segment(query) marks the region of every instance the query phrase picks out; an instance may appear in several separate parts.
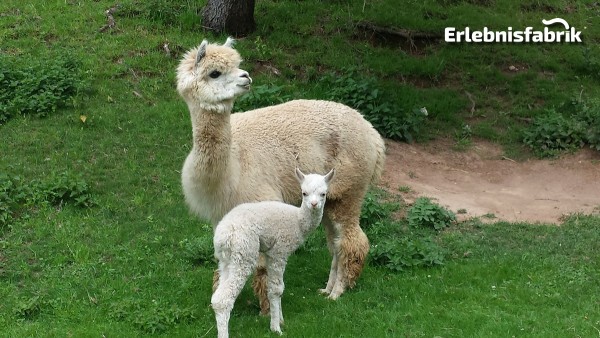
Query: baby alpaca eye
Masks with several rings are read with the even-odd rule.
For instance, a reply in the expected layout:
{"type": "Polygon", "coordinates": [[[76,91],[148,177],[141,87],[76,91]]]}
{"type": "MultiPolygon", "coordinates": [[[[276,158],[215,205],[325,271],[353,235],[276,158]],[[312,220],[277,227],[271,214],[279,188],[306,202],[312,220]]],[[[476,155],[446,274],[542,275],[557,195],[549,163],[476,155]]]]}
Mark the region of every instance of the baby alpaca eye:
{"type": "Polygon", "coordinates": [[[302,195],[306,197],[307,196],[309,195],[305,192],[302,192],[302,195]]]}
{"type": "Polygon", "coordinates": [[[321,193],[321,197],[325,197],[327,195],[325,193],[321,193]]]}
{"type": "Polygon", "coordinates": [[[209,77],[213,78],[214,79],[218,78],[222,73],[216,70],[212,71],[209,75],[209,77]]]}

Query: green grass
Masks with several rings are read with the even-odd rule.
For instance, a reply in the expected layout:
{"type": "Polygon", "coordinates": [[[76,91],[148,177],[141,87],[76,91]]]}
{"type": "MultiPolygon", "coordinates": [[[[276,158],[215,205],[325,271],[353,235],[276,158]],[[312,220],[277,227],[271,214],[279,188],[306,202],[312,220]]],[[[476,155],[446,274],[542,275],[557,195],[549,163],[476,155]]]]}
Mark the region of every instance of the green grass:
{"type": "MultiPolygon", "coordinates": [[[[95,205],[82,208],[68,203],[27,205],[16,214],[14,223],[0,229],[0,332],[7,337],[61,337],[216,336],[210,303],[213,263],[193,259],[195,250],[207,251],[198,240],[210,236],[209,228],[187,213],[180,186],[180,169],[192,143],[188,110],[175,91],[175,69],[181,53],[206,38],[223,42],[225,37],[201,33],[194,16],[204,2],[124,1],[114,32],[98,32],[106,22],[104,11],[115,4],[108,1],[4,1],[0,4],[0,53],[22,65],[68,55],[78,61],[85,87],[46,117],[14,115],[0,126],[0,174],[22,177],[23,182],[42,181],[56,173],[67,172],[84,179],[95,205]],[[168,42],[172,55],[168,56],[161,49],[168,42]]],[[[328,73],[345,74],[350,69],[376,81],[382,92],[378,99],[396,108],[398,116],[425,106],[429,113],[417,140],[444,137],[464,139],[463,126],[470,125],[469,136],[487,138],[524,157],[520,136],[527,120],[575,96],[592,97],[599,96],[597,45],[600,29],[594,20],[600,9],[591,1],[552,1],[542,8],[537,1],[404,1],[400,9],[396,1],[270,1],[258,1],[256,11],[257,31],[237,44],[256,85],[263,89],[243,104],[249,107],[296,97],[327,97],[317,82],[328,73]],[[355,30],[358,21],[433,32],[448,26],[541,27],[541,18],[561,17],[579,29],[585,26],[585,45],[478,45],[433,43],[415,52],[394,40],[386,41],[355,30]],[[510,65],[525,66],[526,70],[515,74],[505,71],[510,65]],[[466,91],[476,100],[474,114],[466,91]],[[275,75],[266,65],[279,69],[281,75],[275,75]]],[[[386,224],[392,236],[428,238],[445,252],[444,266],[404,268],[397,272],[369,264],[355,288],[333,303],[316,293],[325,284],[330,262],[321,228],[289,262],[283,304],[286,321],[283,331],[289,337],[405,337],[533,337],[598,336],[600,322],[598,246],[600,218],[576,215],[561,226],[501,223],[484,225],[474,221],[451,226],[438,232],[410,229],[404,219],[386,224]]],[[[239,298],[229,326],[233,337],[270,337],[267,318],[257,316],[257,302],[247,287],[239,298]]]]}

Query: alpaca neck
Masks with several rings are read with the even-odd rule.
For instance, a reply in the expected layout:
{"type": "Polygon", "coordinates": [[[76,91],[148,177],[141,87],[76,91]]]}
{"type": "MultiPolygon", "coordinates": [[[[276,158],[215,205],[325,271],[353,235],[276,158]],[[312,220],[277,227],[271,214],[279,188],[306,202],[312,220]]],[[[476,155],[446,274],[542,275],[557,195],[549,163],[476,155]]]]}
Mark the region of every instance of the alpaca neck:
{"type": "Polygon", "coordinates": [[[304,238],[313,230],[319,225],[322,219],[323,213],[323,209],[316,209],[310,208],[303,202],[299,210],[300,225],[300,229],[304,238]]]}
{"type": "Polygon", "coordinates": [[[230,119],[231,105],[224,104],[217,106],[209,106],[188,103],[192,122],[193,136],[193,147],[192,151],[195,155],[195,173],[209,181],[214,181],[223,175],[228,175],[231,164],[231,158],[230,154],[231,144],[231,130],[230,119]]]}

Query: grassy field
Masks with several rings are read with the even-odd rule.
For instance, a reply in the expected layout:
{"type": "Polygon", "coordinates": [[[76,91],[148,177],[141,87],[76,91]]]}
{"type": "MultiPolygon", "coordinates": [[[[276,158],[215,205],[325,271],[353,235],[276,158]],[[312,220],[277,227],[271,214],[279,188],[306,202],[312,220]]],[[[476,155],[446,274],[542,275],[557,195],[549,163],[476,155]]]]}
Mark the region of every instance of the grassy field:
{"type": "MultiPolygon", "coordinates": [[[[5,0],[0,3],[0,81],[6,85],[11,69],[20,69],[20,89],[0,88],[12,102],[2,102],[0,120],[0,335],[4,337],[135,337],[142,336],[193,337],[216,336],[210,301],[212,270],[209,226],[189,215],[180,188],[180,168],[191,146],[191,129],[187,107],[175,92],[175,69],[182,52],[206,39],[223,42],[225,37],[203,32],[196,14],[205,1],[123,1],[115,15],[116,29],[100,32],[107,20],[103,12],[115,4],[108,1],[27,1],[5,0]],[[51,96],[33,96],[22,88],[43,86],[47,78],[60,84],[51,96]],[[25,101],[11,100],[20,94],[25,101]]],[[[420,126],[381,125],[392,135],[397,131],[423,142],[436,137],[485,138],[502,144],[512,159],[532,156],[522,140],[529,121],[571,101],[592,99],[600,94],[600,28],[597,21],[600,8],[595,1],[401,1],[287,1],[257,1],[257,31],[236,44],[255,83],[254,92],[238,102],[237,111],[296,98],[337,98],[352,101],[367,100],[373,109],[364,113],[386,116],[391,121],[406,121],[415,109],[426,107],[429,114],[420,126]],[[400,39],[359,29],[360,23],[438,33],[448,26],[503,29],[508,26],[542,28],[541,20],[560,17],[583,32],[584,44],[448,44],[435,40],[410,44],[400,39]]],[[[374,253],[356,288],[333,303],[316,293],[326,282],[330,262],[321,228],[289,262],[283,304],[285,318],[284,335],[292,337],[600,337],[600,249],[600,218],[582,215],[569,216],[562,225],[463,222],[439,230],[414,228],[405,218],[394,219],[385,198],[374,193],[363,214],[374,253]]],[[[259,317],[256,300],[247,287],[237,301],[229,327],[233,337],[270,337],[267,318],[259,317]]],[[[401,201],[397,201],[402,212],[408,209],[401,201]]]]}

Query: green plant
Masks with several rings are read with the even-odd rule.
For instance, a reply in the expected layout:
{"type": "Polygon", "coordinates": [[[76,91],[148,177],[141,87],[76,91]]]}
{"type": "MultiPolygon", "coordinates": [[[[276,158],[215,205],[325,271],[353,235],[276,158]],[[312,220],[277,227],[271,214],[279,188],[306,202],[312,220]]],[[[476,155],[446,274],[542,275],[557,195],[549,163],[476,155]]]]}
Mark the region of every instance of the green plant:
{"type": "Polygon", "coordinates": [[[365,198],[361,214],[361,225],[371,242],[370,261],[372,265],[384,267],[393,271],[400,271],[405,269],[423,266],[430,266],[442,264],[444,257],[443,251],[435,242],[423,237],[425,235],[418,233],[414,233],[408,236],[404,233],[402,222],[393,220],[391,215],[400,208],[398,203],[386,201],[387,196],[382,191],[370,191],[365,198]]]}
{"type": "Polygon", "coordinates": [[[441,230],[457,220],[453,212],[433,202],[428,198],[420,197],[415,201],[413,205],[408,211],[408,216],[409,225],[416,228],[421,227],[425,227],[432,228],[436,230],[441,230]]]}
{"type": "Polygon", "coordinates": [[[31,320],[38,316],[41,312],[43,306],[43,302],[40,296],[34,296],[29,298],[18,301],[17,305],[14,311],[17,318],[22,319],[31,320]]]}
{"type": "Polygon", "coordinates": [[[366,195],[362,206],[360,218],[360,223],[362,228],[368,230],[374,225],[390,218],[392,213],[400,208],[399,207],[398,203],[393,203],[382,201],[382,192],[374,191],[369,191],[366,195]]]}
{"type": "Polygon", "coordinates": [[[60,107],[74,104],[73,100],[84,87],[85,82],[82,78],[83,74],[80,69],[80,62],[70,54],[56,56],[50,60],[43,60],[36,58],[17,58],[4,55],[0,55],[0,126],[10,118],[17,115],[31,114],[40,117],[46,116],[54,112],[60,107]]]}
{"type": "Polygon", "coordinates": [[[89,191],[87,183],[82,179],[68,172],[63,172],[58,174],[54,173],[50,175],[44,180],[33,180],[25,184],[20,176],[10,176],[0,172],[0,228],[10,227],[11,223],[16,219],[26,214],[28,209],[37,204],[44,203],[48,203],[55,205],[72,204],[79,207],[92,207],[95,203],[89,191]]]}
{"type": "MultiPolygon", "coordinates": [[[[210,264],[214,263],[214,254],[212,232],[211,235],[202,236],[191,239],[184,239],[178,243],[181,249],[182,249],[184,258],[191,261],[195,264],[200,265],[210,264]]],[[[206,231],[212,231],[210,228],[206,231]]]]}
{"type": "Polygon", "coordinates": [[[455,136],[454,134],[455,142],[455,148],[459,150],[465,150],[470,146],[472,142],[471,139],[473,132],[472,133],[472,128],[467,124],[463,124],[463,125],[460,130],[455,131],[455,136]]]}
{"type": "Polygon", "coordinates": [[[588,125],[586,133],[586,141],[589,145],[592,148],[596,150],[600,151],[600,114],[598,119],[588,125]]]}
{"type": "Polygon", "coordinates": [[[399,192],[406,193],[408,193],[412,191],[411,187],[407,186],[401,186],[398,188],[399,192]]]}
{"type": "Polygon", "coordinates": [[[154,334],[165,332],[169,328],[179,323],[193,321],[196,317],[195,312],[190,308],[185,307],[183,308],[175,304],[165,304],[161,301],[153,299],[150,303],[144,303],[138,300],[126,299],[122,301],[111,305],[110,317],[117,320],[129,322],[143,332],[154,334]]]}
{"type": "Polygon", "coordinates": [[[183,1],[165,0],[148,0],[146,1],[132,0],[121,3],[115,15],[122,17],[133,17],[140,16],[154,22],[156,22],[168,27],[179,27],[188,31],[201,28],[201,23],[199,15],[201,12],[201,4],[196,1],[187,0],[183,1]]]}
{"type": "Polygon", "coordinates": [[[591,75],[594,77],[600,77],[600,61],[597,55],[597,51],[593,51],[591,47],[586,46],[582,50],[583,59],[584,59],[582,70],[586,75],[591,75]]]}
{"type": "Polygon", "coordinates": [[[524,133],[524,142],[531,147],[536,154],[541,157],[550,157],[555,156],[561,152],[575,150],[581,147],[585,144],[589,145],[592,149],[600,150],[600,101],[596,100],[583,101],[579,97],[568,101],[562,104],[556,109],[548,110],[545,115],[539,117],[534,120],[532,126],[527,129],[524,133]]]}
{"type": "Polygon", "coordinates": [[[589,145],[592,148],[600,151],[600,100],[595,99],[585,102],[579,102],[579,104],[573,104],[578,108],[576,113],[575,118],[585,124],[584,129],[584,135],[585,143],[589,145]]]}
{"type": "Polygon", "coordinates": [[[58,205],[67,203],[71,203],[80,207],[92,207],[95,203],[89,191],[89,187],[85,180],[69,172],[62,172],[58,174],[53,174],[48,177],[50,178],[40,184],[45,200],[54,205],[58,205]]]}
{"type": "Polygon", "coordinates": [[[407,113],[402,111],[399,107],[391,103],[384,98],[374,78],[360,75],[356,69],[351,68],[341,75],[334,73],[326,74],[319,83],[327,88],[328,99],[344,103],[360,111],[365,117],[384,137],[399,140],[410,142],[414,140],[420,129],[428,114],[426,108],[417,108],[407,113]]]}
{"type": "Polygon", "coordinates": [[[9,176],[4,173],[0,173],[0,229],[4,228],[9,226],[15,218],[17,218],[23,208],[31,198],[31,191],[21,182],[21,178],[18,176],[9,176]]]}
{"type": "Polygon", "coordinates": [[[382,266],[394,271],[401,271],[408,268],[423,267],[428,267],[438,265],[442,265],[444,261],[444,253],[440,246],[428,239],[403,237],[384,240],[372,245],[370,252],[370,259],[372,264],[376,266],[382,266]]]}
{"type": "Polygon", "coordinates": [[[577,149],[583,146],[585,138],[585,124],[578,120],[571,118],[567,118],[554,110],[549,110],[546,114],[534,120],[531,127],[524,132],[524,141],[539,157],[552,157],[563,151],[577,149]]]}
{"type": "Polygon", "coordinates": [[[259,85],[252,87],[252,90],[246,93],[236,100],[235,107],[235,111],[245,111],[259,108],[279,104],[288,101],[291,99],[290,95],[284,93],[284,86],[275,86],[259,85]]]}

